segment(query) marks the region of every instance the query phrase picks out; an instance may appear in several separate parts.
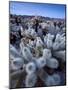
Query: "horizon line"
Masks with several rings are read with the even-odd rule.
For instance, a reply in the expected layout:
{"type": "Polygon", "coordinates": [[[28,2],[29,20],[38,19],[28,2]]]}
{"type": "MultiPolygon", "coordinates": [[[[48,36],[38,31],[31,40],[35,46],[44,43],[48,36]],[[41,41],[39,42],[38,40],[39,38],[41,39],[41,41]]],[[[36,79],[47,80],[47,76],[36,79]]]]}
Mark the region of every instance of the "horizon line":
{"type": "Polygon", "coordinates": [[[60,18],[56,17],[52,17],[41,15],[36,15],[32,14],[34,15],[30,15],[20,14],[14,14],[10,13],[10,15],[13,14],[11,15],[23,16],[36,16],[47,17],[53,19],[51,18],[60,19],[67,19],[65,18],[67,17],[63,18],[58,17],[60,18]]]}

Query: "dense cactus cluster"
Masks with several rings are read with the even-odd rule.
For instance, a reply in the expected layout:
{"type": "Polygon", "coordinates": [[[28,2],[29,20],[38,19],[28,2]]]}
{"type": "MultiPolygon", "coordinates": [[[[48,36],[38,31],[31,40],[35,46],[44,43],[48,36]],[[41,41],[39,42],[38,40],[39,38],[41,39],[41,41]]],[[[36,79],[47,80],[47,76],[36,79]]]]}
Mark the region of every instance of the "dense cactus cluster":
{"type": "MultiPolygon", "coordinates": [[[[16,17],[16,22],[12,23],[11,21],[12,21],[10,17],[10,56],[9,60],[10,68],[10,88],[14,88],[29,87],[50,86],[61,85],[65,85],[66,79],[65,81],[66,69],[66,57],[65,59],[66,53],[65,55],[66,49],[66,44],[65,42],[66,38],[65,27],[64,20],[60,22],[57,20],[56,22],[51,20],[46,20],[45,18],[45,22],[40,20],[37,16],[36,18],[29,19],[24,25],[24,27],[22,24],[24,23],[20,21],[20,17],[19,20],[16,17]],[[28,28],[25,27],[25,24],[26,24],[28,28]]],[[[15,20],[15,17],[14,18],[15,20]]]]}

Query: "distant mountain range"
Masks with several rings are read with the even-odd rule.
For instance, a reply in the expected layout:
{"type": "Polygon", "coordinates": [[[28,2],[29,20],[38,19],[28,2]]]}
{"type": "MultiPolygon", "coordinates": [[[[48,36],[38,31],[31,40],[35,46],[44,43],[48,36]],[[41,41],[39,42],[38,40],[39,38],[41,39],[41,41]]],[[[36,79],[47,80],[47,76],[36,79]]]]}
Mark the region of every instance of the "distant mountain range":
{"type": "MultiPolygon", "coordinates": [[[[60,18],[53,18],[41,16],[36,16],[40,18],[38,19],[47,20],[55,20],[64,21],[66,19],[60,18]]],[[[31,15],[14,15],[10,14],[10,16],[15,17],[21,17],[23,19],[31,19],[35,17],[34,15],[30,16],[31,15]]]]}

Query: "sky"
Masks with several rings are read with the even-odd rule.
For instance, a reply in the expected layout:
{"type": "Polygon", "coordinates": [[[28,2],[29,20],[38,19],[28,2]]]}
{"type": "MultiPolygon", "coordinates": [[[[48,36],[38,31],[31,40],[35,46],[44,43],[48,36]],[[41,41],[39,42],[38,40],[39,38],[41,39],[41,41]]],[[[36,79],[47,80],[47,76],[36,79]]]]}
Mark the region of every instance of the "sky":
{"type": "Polygon", "coordinates": [[[56,18],[65,18],[65,10],[66,6],[63,4],[54,4],[40,3],[36,3],[22,2],[18,2],[10,1],[10,14],[23,15],[38,15],[47,17],[56,18]]]}

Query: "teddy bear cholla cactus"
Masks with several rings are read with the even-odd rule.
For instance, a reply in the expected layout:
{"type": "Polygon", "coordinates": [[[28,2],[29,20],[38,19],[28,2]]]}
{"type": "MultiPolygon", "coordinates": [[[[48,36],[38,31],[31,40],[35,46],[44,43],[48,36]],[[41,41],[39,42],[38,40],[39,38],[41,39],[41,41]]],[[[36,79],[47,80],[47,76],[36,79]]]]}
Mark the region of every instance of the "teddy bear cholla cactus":
{"type": "Polygon", "coordinates": [[[11,68],[13,71],[18,70],[23,67],[23,63],[24,63],[22,59],[23,58],[13,58],[15,59],[11,60],[11,68]]]}
{"type": "Polygon", "coordinates": [[[50,75],[45,71],[43,70],[45,69],[42,69],[38,71],[38,75],[42,81],[43,81],[46,86],[50,86],[59,85],[61,81],[60,75],[57,73],[53,73],[55,74],[50,75]]]}
{"type": "Polygon", "coordinates": [[[43,52],[43,57],[46,58],[46,66],[50,67],[51,68],[58,68],[59,64],[57,60],[58,59],[56,59],[52,57],[51,50],[47,49],[44,49],[43,52]]]}
{"type": "Polygon", "coordinates": [[[28,74],[33,73],[36,71],[36,66],[34,62],[29,62],[26,66],[26,71],[28,74]]]}
{"type": "Polygon", "coordinates": [[[25,82],[25,87],[33,87],[36,83],[37,79],[37,75],[34,73],[30,73],[32,74],[28,74],[26,77],[25,82]]]}
{"type": "Polygon", "coordinates": [[[37,50],[36,54],[38,58],[42,53],[44,43],[43,42],[40,37],[36,37],[36,52],[37,50]]]}
{"type": "MultiPolygon", "coordinates": [[[[27,80],[29,80],[30,81],[31,79],[29,80],[29,78],[28,77],[29,75],[37,74],[36,68],[38,68],[38,71],[40,69],[47,65],[48,67],[53,68],[53,69],[58,67],[58,61],[56,59],[53,58],[51,59],[51,53],[50,50],[48,49],[45,50],[45,55],[46,55],[45,57],[48,56],[48,58],[44,58],[44,56],[43,56],[37,59],[35,59],[35,62],[30,63],[30,62],[27,64],[27,66],[26,66],[26,72],[27,72],[27,80]],[[47,55],[47,54],[49,54],[47,55]],[[49,56],[48,55],[49,55],[49,56]],[[47,61],[46,61],[47,60],[47,61]]],[[[35,85],[35,83],[33,82],[32,86],[29,85],[28,87],[31,87],[35,85]]],[[[42,73],[42,72],[41,72],[42,73]]],[[[25,82],[26,82],[26,81],[25,82]]],[[[25,83],[26,84],[26,83],[25,83]]],[[[26,86],[27,86],[27,85],[26,86]]]]}
{"type": "Polygon", "coordinates": [[[54,50],[57,50],[62,49],[60,50],[65,49],[65,36],[66,35],[62,34],[63,35],[57,34],[55,38],[53,34],[52,36],[50,33],[48,34],[44,37],[44,42],[47,47],[48,48],[52,49],[51,48],[54,50]],[[52,40],[55,39],[55,41],[52,40]]]}
{"type": "Polygon", "coordinates": [[[65,55],[66,57],[65,53],[66,55],[65,50],[61,51],[63,50],[59,51],[55,51],[53,55],[57,58],[59,58],[63,61],[61,62],[65,62],[65,58],[66,60],[65,55]]]}
{"type": "MultiPolygon", "coordinates": [[[[40,56],[36,57],[33,57],[33,55],[31,51],[31,50],[27,44],[27,42],[26,44],[26,46],[22,40],[20,44],[20,49],[21,53],[18,52],[15,48],[10,50],[10,52],[14,51],[13,52],[20,58],[13,60],[17,62],[15,63],[22,63],[21,65],[23,66],[25,63],[25,71],[27,74],[25,80],[25,87],[31,87],[35,86],[37,80],[37,76],[38,76],[43,80],[47,87],[48,86],[55,85],[59,85],[60,83],[60,79],[58,79],[57,83],[55,78],[60,78],[60,76],[56,74],[57,75],[48,75],[48,72],[46,76],[45,77],[44,75],[44,74],[41,69],[46,66],[52,69],[57,69],[59,66],[59,61],[55,58],[56,57],[61,59],[63,58],[61,57],[65,57],[65,49],[64,51],[65,47],[65,35],[61,35],[57,34],[56,36],[50,34],[50,33],[48,34],[44,37],[44,41],[42,41],[40,37],[37,37],[34,47],[37,51],[38,47],[41,47],[42,54],[41,58],[40,56]],[[40,70],[40,73],[42,73],[42,76],[39,74],[37,70],[40,70]],[[24,63],[20,62],[21,61],[22,61],[23,59],[24,63]],[[56,45],[55,43],[57,43],[57,47],[56,45]],[[62,44],[62,48],[61,46],[62,44]],[[52,56],[56,56],[54,57],[52,56]],[[44,76],[45,78],[44,80],[44,76]],[[58,51],[59,50],[61,51],[58,51]]],[[[21,68],[16,68],[16,71],[17,70],[21,68]]],[[[11,53],[10,54],[15,57],[13,54],[11,53]]],[[[29,43],[28,44],[32,44],[30,43],[31,42],[30,40],[29,43]]],[[[32,45],[31,45],[32,48],[34,46],[32,45]]],[[[16,66],[14,63],[14,67],[15,67],[16,66]]],[[[65,62],[65,58],[64,58],[64,62],[65,62]]],[[[32,43],[33,45],[33,41],[32,43]]],[[[11,65],[13,65],[12,63],[11,65]]],[[[12,68],[14,69],[15,69],[15,68],[12,68]]]]}
{"type": "Polygon", "coordinates": [[[53,43],[54,35],[51,35],[50,33],[48,34],[44,37],[44,43],[47,47],[48,48],[52,48],[53,43]]]}
{"type": "Polygon", "coordinates": [[[65,35],[63,33],[62,35],[58,34],[57,33],[54,44],[53,45],[53,50],[59,50],[62,49],[60,50],[65,49],[65,35]]]}
{"type": "Polygon", "coordinates": [[[25,36],[30,37],[31,37],[35,38],[37,35],[37,34],[33,28],[29,27],[28,29],[24,31],[25,36]]]}

